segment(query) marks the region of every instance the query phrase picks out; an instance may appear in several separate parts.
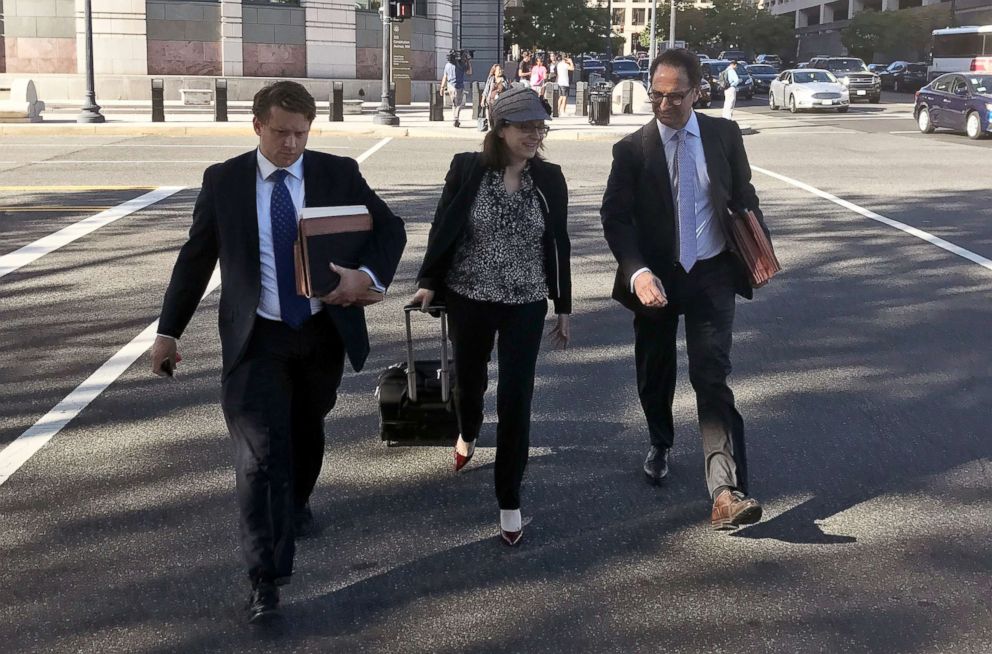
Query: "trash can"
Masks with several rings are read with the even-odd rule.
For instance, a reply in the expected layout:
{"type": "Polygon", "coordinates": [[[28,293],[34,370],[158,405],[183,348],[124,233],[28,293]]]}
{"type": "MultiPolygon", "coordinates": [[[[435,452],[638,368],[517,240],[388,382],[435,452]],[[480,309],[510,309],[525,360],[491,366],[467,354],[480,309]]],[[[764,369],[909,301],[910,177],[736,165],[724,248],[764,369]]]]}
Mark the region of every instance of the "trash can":
{"type": "Polygon", "coordinates": [[[610,85],[601,85],[591,90],[589,94],[589,123],[595,125],[606,126],[610,124],[610,117],[612,97],[610,85]]]}

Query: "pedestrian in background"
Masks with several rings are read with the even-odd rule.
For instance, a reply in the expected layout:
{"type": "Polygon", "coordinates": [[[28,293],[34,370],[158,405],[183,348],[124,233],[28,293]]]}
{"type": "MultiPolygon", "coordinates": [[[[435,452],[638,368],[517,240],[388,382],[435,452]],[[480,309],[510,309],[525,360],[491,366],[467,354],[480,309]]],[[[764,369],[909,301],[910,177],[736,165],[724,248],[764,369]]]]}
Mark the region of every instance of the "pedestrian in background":
{"type": "Polygon", "coordinates": [[[454,398],[461,432],[453,452],[456,472],[471,460],[482,424],[489,361],[495,342],[498,350],[497,441],[494,475],[499,511],[500,538],[509,546],[518,544],[522,536],[520,489],[528,457],[531,409],[537,361],[549,298],[553,301],[557,320],[549,334],[555,346],[566,347],[570,338],[569,315],[571,311],[570,244],[567,229],[567,185],[559,166],[545,162],[540,155],[550,115],[541,99],[528,89],[516,87],[504,92],[492,106],[492,130],[486,135],[481,153],[456,154],[451,164],[431,228],[413,302],[425,309],[434,302],[443,301],[447,305],[457,381],[454,398]]]}
{"type": "Polygon", "coordinates": [[[492,106],[501,93],[505,91],[507,87],[507,81],[504,75],[503,68],[498,64],[494,64],[491,68],[482,92],[481,111],[482,115],[479,118],[479,131],[488,131],[490,122],[492,106]]]}
{"type": "Polygon", "coordinates": [[[733,112],[736,104],[738,87],[741,83],[741,79],[737,72],[738,61],[731,61],[725,70],[725,75],[726,79],[724,89],[724,105],[722,113],[722,117],[728,120],[732,120],[733,112]]]}
{"type": "Polygon", "coordinates": [[[445,65],[439,91],[442,96],[447,92],[451,100],[453,111],[453,127],[460,127],[460,114],[464,103],[465,75],[472,75],[471,60],[465,51],[457,52],[453,50],[448,53],[448,60],[445,65]]]}
{"type": "Polygon", "coordinates": [[[570,87],[571,75],[574,70],[574,64],[570,56],[565,55],[560,57],[556,65],[557,83],[559,88],[558,109],[558,114],[563,117],[566,111],[570,87]]]}
{"type": "Polygon", "coordinates": [[[750,299],[753,293],[745,264],[724,235],[729,232],[728,210],[752,210],[764,226],[740,129],[735,123],[694,112],[702,74],[699,58],[685,49],[672,49],[658,56],[650,66],[651,89],[648,95],[655,119],[614,145],[612,167],[600,211],[605,237],[618,263],[612,297],[634,313],[635,359],[638,395],[647,420],[650,449],[642,467],[649,481],[658,484],[667,476],[669,452],[674,442],[673,402],[678,364],[676,341],[680,314],[684,317],[689,376],[696,397],[707,487],[712,500],[711,525],[717,529],[731,529],[760,520],[761,504],[749,497],[743,421],[726,380],[731,370],[731,345],[736,293],[750,299]]]}
{"type": "Polygon", "coordinates": [[[252,588],[247,608],[249,623],[265,622],[278,612],[279,586],[288,583],[293,572],[296,539],[314,530],[309,500],[322,466],[325,442],[324,420],[336,402],[346,353],[355,371],[361,370],[370,349],[363,308],[370,288],[383,292],[393,278],[407,239],[402,222],[368,186],[354,160],[305,149],[316,108],[312,95],[299,83],[282,81],[263,88],[253,97],[253,127],[260,140],[256,149],[206,169],[194,210],[188,239],[180,250],[162,306],[150,359],[154,374],[171,376],[179,358],[177,343],[195,312],[218,262],[222,280],[219,319],[222,360],[221,402],[233,448],[241,546],[252,588]],[[373,230],[355,269],[335,267],[341,281],[331,293],[319,298],[306,298],[296,293],[293,245],[302,206],[363,205],[371,215],[373,230]]]}
{"type": "Polygon", "coordinates": [[[525,50],[522,55],[517,71],[517,81],[524,86],[530,87],[531,70],[533,65],[530,52],[525,50]]]}
{"type": "Polygon", "coordinates": [[[537,56],[535,63],[531,69],[530,78],[530,87],[539,97],[544,98],[544,87],[547,75],[547,70],[543,63],[543,59],[537,56]]]}

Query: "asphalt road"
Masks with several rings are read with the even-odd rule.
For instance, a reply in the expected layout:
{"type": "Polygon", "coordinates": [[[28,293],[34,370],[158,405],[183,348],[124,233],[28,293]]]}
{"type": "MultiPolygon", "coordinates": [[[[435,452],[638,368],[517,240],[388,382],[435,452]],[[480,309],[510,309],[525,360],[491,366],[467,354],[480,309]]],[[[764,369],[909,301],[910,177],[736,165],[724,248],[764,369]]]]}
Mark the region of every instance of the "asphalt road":
{"type": "MultiPolygon", "coordinates": [[[[853,107],[847,116],[776,114],[774,127],[757,101],[737,117],[766,124],[746,139],[758,190],[785,272],[737,310],[733,384],[747,427],[753,492],[767,507],[764,522],[731,535],[711,533],[693,399],[685,382],[676,396],[677,440],[669,483],[657,490],[644,484],[640,471],[647,436],[635,395],[630,315],[608,299],[614,264],[601,236],[598,208],[610,162],[610,143],[550,141],[545,155],[563,166],[570,185],[575,297],[574,344],[568,351],[543,353],[539,362],[531,460],[524,489],[525,541],[517,551],[498,545],[492,479],[494,432],[491,413],[468,473],[452,475],[449,450],[386,447],[378,441],[374,388],[378,371],[403,357],[400,307],[414,290],[413,280],[447,163],[468,144],[435,139],[393,139],[361,165],[370,183],[407,222],[410,242],[388,300],[369,312],[373,351],[365,372],[347,375],[328,425],[328,453],[313,504],[323,532],[299,545],[295,582],[284,591],[286,622],[278,632],[252,632],[239,614],[248,590],[238,555],[230,449],[218,404],[220,360],[215,293],[206,297],[182,341],[183,362],[173,382],[152,377],[145,354],[0,486],[0,650],[7,652],[773,652],[986,653],[992,640],[992,469],[990,465],[988,329],[992,321],[992,208],[989,204],[989,143],[951,134],[919,135],[901,107],[853,107]],[[959,247],[957,253],[936,246],[937,238],[959,247]]],[[[0,277],[0,447],[11,444],[155,319],[177,250],[183,241],[203,167],[254,146],[249,136],[205,141],[150,138],[5,138],[0,147],[0,257],[73,223],[164,186],[185,188],[0,277]]],[[[377,143],[375,139],[312,140],[311,147],[356,157],[377,143]]],[[[430,322],[423,319],[418,345],[431,348],[430,322]]]]}

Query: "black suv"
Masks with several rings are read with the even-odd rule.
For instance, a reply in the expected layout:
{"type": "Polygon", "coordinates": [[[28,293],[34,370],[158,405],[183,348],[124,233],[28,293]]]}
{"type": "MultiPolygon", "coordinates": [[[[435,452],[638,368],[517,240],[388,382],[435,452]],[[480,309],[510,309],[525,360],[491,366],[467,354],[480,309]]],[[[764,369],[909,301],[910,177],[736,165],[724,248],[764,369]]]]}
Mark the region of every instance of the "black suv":
{"type": "Polygon", "coordinates": [[[925,62],[911,63],[903,61],[896,61],[889,65],[885,70],[880,72],[881,83],[882,89],[890,89],[897,92],[915,92],[927,83],[928,67],[925,62]]]}
{"type": "Polygon", "coordinates": [[[869,71],[863,60],[851,57],[821,57],[812,58],[806,67],[827,70],[834,74],[849,90],[850,102],[865,101],[873,103],[880,103],[881,91],[881,82],[879,76],[869,71]]]}

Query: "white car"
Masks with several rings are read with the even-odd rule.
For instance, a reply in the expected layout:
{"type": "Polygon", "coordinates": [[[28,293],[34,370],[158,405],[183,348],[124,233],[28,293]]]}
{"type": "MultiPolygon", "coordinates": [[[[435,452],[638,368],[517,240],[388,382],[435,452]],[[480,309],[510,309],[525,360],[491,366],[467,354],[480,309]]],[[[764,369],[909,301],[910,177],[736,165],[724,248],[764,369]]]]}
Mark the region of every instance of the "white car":
{"type": "Polygon", "coordinates": [[[769,107],[774,110],[787,107],[793,114],[803,109],[835,109],[839,112],[848,112],[850,97],[848,89],[830,72],[822,69],[791,69],[783,72],[770,83],[769,98],[769,107]]]}

